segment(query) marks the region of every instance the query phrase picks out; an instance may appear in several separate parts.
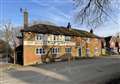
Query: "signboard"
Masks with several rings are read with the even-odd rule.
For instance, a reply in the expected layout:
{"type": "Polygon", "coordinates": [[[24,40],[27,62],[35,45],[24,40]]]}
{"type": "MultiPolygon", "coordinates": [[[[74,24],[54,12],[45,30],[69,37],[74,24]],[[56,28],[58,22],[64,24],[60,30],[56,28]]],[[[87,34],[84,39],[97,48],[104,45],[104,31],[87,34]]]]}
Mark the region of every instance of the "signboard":
{"type": "Polygon", "coordinates": [[[50,42],[46,41],[48,42],[36,41],[24,41],[24,45],[54,45],[65,46],[66,45],[75,46],[77,44],[74,42],[56,42],[54,41],[50,42]]]}

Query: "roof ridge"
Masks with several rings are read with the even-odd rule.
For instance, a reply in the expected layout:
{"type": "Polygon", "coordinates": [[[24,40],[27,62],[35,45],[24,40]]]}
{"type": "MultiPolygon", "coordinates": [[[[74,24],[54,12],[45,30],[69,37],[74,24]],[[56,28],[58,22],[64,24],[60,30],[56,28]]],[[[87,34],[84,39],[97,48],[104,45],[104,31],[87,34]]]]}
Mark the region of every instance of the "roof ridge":
{"type": "Polygon", "coordinates": [[[71,28],[71,29],[70,31],[67,27],[61,26],[52,25],[44,24],[34,24],[36,25],[29,26],[29,27],[24,29],[22,32],[30,32],[43,33],[53,34],[58,35],[62,35],[75,36],[89,37],[97,37],[98,39],[98,36],[90,33],[90,32],[83,30],[82,30],[71,28]]]}

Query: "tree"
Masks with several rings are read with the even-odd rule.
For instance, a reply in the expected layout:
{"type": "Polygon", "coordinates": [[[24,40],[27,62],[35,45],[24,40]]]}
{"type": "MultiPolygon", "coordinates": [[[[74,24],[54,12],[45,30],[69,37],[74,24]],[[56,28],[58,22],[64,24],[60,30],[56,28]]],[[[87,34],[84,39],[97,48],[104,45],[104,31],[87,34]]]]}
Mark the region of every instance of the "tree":
{"type": "Polygon", "coordinates": [[[113,5],[117,4],[115,2],[118,0],[73,0],[75,3],[75,7],[77,11],[75,16],[75,20],[76,22],[80,22],[81,24],[85,24],[84,23],[91,26],[95,27],[99,25],[105,21],[108,17],[112,19],[109,13],[110,13],[112,7],[113,10],[113,5]]]}
{"type": "MultiPolygon", "coordinates": [[[[8,58],[9,56],[12,57],[12,56],[10,56],[10,54],[12,55],[11,52],[9,52],[9,48],[11,46],[12,49],[13,49],[13,52],[15,53],[15,48],[16,48],[16,41],[15,41],[16,35],[17,35],[17,31],[16,28],[13,28],[13,26],[11,22],[9,22],[2,25],[1,27],[1,29],[0,29],[3,35],[2,36],[3,36],[3,39],[6,42],[6,45],[5,48],[6,48],[6,55],[7,57],[6,58],[8,58]],[[10,46],[9,45],[10,45],[10,46]]],[[[15,54],[13,55],[14,56],[13,58],[14,58],[14,63],[15,63],[15,57],[16,57],[15,54]]],[[[12,51],[12,50],[11,50],[12,51]]]]}
{"type": "Polygon", "coordinates": [[[10,45],[6,43],[6,42],[0,39],[0,59],[6,58],[6,50],[8,49],[8,53],[11,53],[11,49],[10,45]],[[8,45],[7,49],[6,48],[5,46],[8,45]]]}

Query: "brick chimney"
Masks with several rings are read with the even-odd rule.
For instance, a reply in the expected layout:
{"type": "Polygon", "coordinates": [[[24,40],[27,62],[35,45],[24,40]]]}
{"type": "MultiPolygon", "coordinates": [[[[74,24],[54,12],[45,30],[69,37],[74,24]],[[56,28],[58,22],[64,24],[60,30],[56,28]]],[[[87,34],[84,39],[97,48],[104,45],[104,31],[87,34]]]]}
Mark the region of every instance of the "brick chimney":
{"type": "Polygon", "coordinates": [[[28,27],[28,12],[26,8],[23,12],[24,25],[24,28],[28,27]]]}
{"type": "Polygon", "coordinates": [[[69,21],[67,27],[70,31],[71,28],[71,25],[69,21]]]}

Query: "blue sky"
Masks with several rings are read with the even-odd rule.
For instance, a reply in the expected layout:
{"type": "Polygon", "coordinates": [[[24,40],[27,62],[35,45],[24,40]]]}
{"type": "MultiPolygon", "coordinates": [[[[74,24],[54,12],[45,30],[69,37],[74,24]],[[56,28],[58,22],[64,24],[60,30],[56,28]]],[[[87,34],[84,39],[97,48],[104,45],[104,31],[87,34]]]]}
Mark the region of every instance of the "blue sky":
{"type": "MultiPolygon", "coordinates": [[[[20,12],[20,8],[27,8],[29,12],[29,16],[30,20],[29,22],[38,21],[49,21],[56,24],[56,25],[65,26],[66,26],[68,22],[71,22],[73,28],[74,27],[80,29],[89,31],[90,28],[84,25],[76,24],[75,24],[73,15],[74,17],[75,10],[73,5],[73,1],[71,0],[0,0],[0,23],[4,23],[8,21],[10,21],[17,26],[18,26],[22,25],[23,21],[22,13],[20,12]]],[[[109,14],[114,18],[107,20],[109,21],[102,25],[101,25],[96,29],[95,30],[95,34],[102,36],[106,36],[116,34],[114,33],[120,32],[120,9],[116,4],[116,8],[118,8],[112,12],[114,13],[109,14]]]]}

